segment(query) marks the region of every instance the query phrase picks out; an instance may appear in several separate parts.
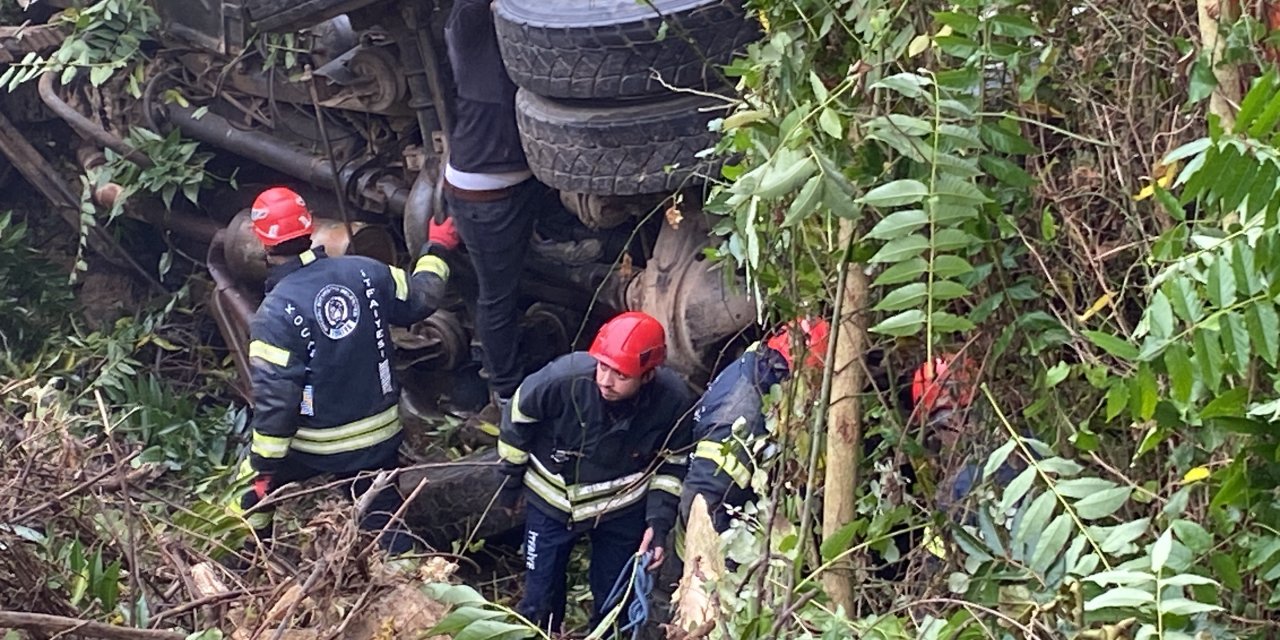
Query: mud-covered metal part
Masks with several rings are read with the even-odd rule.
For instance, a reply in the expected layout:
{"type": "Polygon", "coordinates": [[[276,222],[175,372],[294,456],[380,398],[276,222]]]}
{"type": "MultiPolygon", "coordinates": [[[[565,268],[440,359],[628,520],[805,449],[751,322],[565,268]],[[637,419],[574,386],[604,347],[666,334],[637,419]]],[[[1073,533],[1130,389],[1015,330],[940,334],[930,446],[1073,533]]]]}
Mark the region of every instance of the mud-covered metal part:
{"type": "Polygon", "coordinates": [[[210,309],[235,363],[237,374],[234,384],[237,392],[248,402],[253,402],[247,348],[249,341],[249,324],[261,300],[261,288],[249,288],[236,281],[227,265],[225,249],[226,229],[218,232],[210,244],[206,259],[207,266],[214,283],[214,290],[210,297],[210,309]]]}
{"type": "MultiPolygon", "coordinates": [[[[333,164],[324,158],[263,133],[238,129],[217,113],[207,112],[196,118],[194,108],[170,104],[166,111],[168,119],[186,135],[282,172],[319,187],[328,189],[333,187],[334,173],[333,164]]],[[[396,214],[404,213],[410,190],[398,177],[368,163],[347,162],[337,176],[341,190],[346,197],[362,208],[396,214]]]]}
{"type": "Polygon", "coordinates": [[[166,33],[186,43],[228,55],[234,55],[243,50],[246,42],[246,32],[242,2],[222,0],[151,0],[161,19],[166,33]]]}
{"type": "Polygon", "coordinates": [[[506,477],[500,471],[500,462],[495,450],[491,450],[466,456],[444,466],[405,470],[400,475],[400,490],[406,496],[411,495],[420,482],[425,482],[424,488],[407,507],[405,515],[406,522],[414,532],[435,549],[450,550],[453,543],[487,538],[512,530],[523,523],[523,511],[509,512],[491,503],[506,477]]]}
{"type": "Polygon", "coordinates": [[[583,315],[566,307],[543,302],[536,302],[527,309],[520,321],[520,351],[524,361],[526,371],[536,371],[558,356],[573,350],[573,342],[583,321],[583,315]]]}
{"type": "Polygon", "coordinates": [[[706,261],[703,251],[709,244],[710,216],[700,211],[686,212],[677,229],[664,223],[645,270],[631,282],[626,294],[630,309],[643,311],[657,318],[667,330],[668,364],[697,384],[706,382],[713,372],[719,349],[754,322],[755,305],[735,278],[726,278],[722,265],[706,261]]]}
{"type": "Polygon", "coordinates": [[[470,359],[469,334],[459,317],[452,311],[441,309],[422,321],[407,329],[393,327],[391,332],[394,343],[398,349],[398,366],[406,367],[420,365],[426,365],[436,370],[453,370],[470,359]]]}
{"type": "Polygon", "coordinates": [[[79,134],[103,147],[112,149],[123,157],[143,168],[149,168],[153,166],[151,159],[131,146],[118,136],[95,123],[72,107],[58,95],[57,72],[47,71],[39,78],[38,89],[42,100],[53,112],[68,123],[79,134]]]}
{"type": "Polygon", "coordinates": [[[435,45],[435,31],[429,15],[421,12],[415,3],[404,3],[401,9],[402,20],[388,26],[399,48],[402,71],[409,89],[408,105],[415,111],[424,147],[431,148],[432,134],[437,128],[443,132],[446,142],[451,130],[451,114],[445,93],[443,79],[439,76],[440,66],[435,45]]]}
{"type": "Polygon", "coordinates": [[[633,218],[644,216],[652,211],[667,198],[667,194],[648,194],[633,196],[603,196],[595,194],[561,191],[560,198],[565,208],[576,215],[586,227],[596,230],[605,230],[615,228],[633,218]]]}
{"type": "Polygon", "coordinates": [[[249,0],[242,3],[251,24],[256,31],[280,31],[310,27],[318,22],[346,13],[352,12],[385,0],[249,0]]]}
{"type": "Polygon", "coordinates": [[[403,231],[406,247],[411,251],[416,251],[428,238],[428,222],[436,212],[436,184],[432,179],[428,169],[424,167],[419,173],[412,187],[403,212],[403,231]]]}
{"type": "Polygon", "coordinates": [[[403,100],[406,86],[399,75],[396,60],[384,47],[360,45],[344,53],[315,71],[315,75],[328,81],[339,88],[335,94],[318,102],[325,107],[379,113],[387,112],[403,100]]]}
{"type": "Polygon", "coordinates": [[[60,24],[43,24],[41,25],[0,26],[0,65],[7,65],[21,60],[30,53],[45,54],[59,47],[69,31],[67,26],[60,24]]]}

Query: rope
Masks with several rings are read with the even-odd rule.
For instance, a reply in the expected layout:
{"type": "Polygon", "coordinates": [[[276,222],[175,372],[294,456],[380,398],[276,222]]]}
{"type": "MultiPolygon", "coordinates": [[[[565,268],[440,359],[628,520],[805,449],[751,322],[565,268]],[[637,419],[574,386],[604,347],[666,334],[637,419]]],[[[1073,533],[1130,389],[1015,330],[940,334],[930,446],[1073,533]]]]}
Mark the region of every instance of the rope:
{"type": "MultiPolygon", "coordinates": [[[[649,600],[654,584],[654,578],[646,569],[653,559],[653,551],[648,551],[643,554],[636,554],[628,565],[623,568],[602,608],[610,613],[596,630],[597,634],[602,628],[607,628],[620,613],[629,596],[633,595],[627,608],[628,623],[619,630],[624,633],[631,630],[632,640],[638,640],[642,629],[650,614],[650,604],[649,600]]],[[[591,637],[597,637],[594,632],[591,637]]]]}

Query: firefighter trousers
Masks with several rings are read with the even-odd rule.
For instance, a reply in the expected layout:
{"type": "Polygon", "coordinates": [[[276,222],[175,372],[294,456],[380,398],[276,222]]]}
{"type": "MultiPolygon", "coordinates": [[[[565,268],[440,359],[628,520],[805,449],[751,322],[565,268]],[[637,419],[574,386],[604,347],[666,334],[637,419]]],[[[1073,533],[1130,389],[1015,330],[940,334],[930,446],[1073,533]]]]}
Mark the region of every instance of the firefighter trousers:
{"type": "MultiPolygon", "coordinates": [[[[588,580],[593,599],[592,628],[596,626],[607,612],[599,610],[609,595],[617,578],[638,550],[646,528],[644,501],[585,530],[574,528],[540,511],[538,507],[531,505],[527,508],[524,547],[526,574],[524,596],[516,608],[520,614],[541,628],[553,633],[560,632],[563,623],[567,600],[566,573],[573,547],[584,534],[588,536],[591,548],[588,580]]],[[[625,625],[627,618],[625,607],[617,623],[625,625]]]]}

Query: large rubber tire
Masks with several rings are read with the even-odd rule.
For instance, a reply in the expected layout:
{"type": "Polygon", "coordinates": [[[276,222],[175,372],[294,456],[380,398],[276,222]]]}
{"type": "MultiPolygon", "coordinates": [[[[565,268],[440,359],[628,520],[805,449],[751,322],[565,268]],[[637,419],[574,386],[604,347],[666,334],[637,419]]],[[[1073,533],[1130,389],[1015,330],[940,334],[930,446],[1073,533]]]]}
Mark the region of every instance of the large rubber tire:
{"type": "Polygon", "coordinates": [[[716,144],[720,134],[708,131],[707,122],[724,114],[725,100],[684,93],[664,100],[606,106],[582,106],[554,101],[521,89],[516,98],[517,120],[529,166],[539,180],[557,190],[600,195],[631,195],[667,192],[704,181],[703,176],[714,175],[722,162],[716,158],[700,159],[695,154],[716,144]]]}
{"type": "Polygon", "coordinates": [[[717,88],[723,83],[716,67],[730,63],[734,54],[761,35],[758,23],[747,14],[739,0],[497,0],[495,20],[500,46],[509,75],[517,85],[540,95],[556,98],[590,99],[647,96],[669,91],[653,74],[674,87],[717,88]]]}

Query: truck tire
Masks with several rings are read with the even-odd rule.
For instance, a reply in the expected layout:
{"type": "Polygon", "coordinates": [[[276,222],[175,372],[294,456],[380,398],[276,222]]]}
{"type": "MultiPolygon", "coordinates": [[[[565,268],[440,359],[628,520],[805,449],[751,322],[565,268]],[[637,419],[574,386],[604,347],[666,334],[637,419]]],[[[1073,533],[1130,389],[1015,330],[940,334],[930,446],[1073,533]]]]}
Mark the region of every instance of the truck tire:
{"type": "Polygon", "coordinates": [[[716,67],[730,63],[734,54],[761,35],[758,23],[749,16],[739,0],[498,0],[494,19],[500,46],[509,75],[517,85],[539,95],[556,98],[601,99],[655,95],[669,90],[654,75],[671,85],[684,88],[719,88],[723,82],[716,67]]]}
{"type": "Polygon", "coordinates": [[[413,494],[419,483],[425,482],[423,488],[406,508],[404,518],[411,530],[434,549],[449,551],[453,542],[461,543],[473,536],[477,540],[501,534],[523,525],[523,511],[510,512],[490,504],[506,477],[499,472],[499,459],[495,449],[491,449],[463,457],[448,465],[402,471],[399,481],[401,493],[407,497],[413,494]]]}
{"type": "Polygon", "coordinates": [[[721,160],[697,158],[698,153],[717,144],[719,134],[708,130],[708,122],[725,114],[726,101],[713,97],[685,94],[662,100],[616,104],[611,106],[584,106],[563,103],[536,95],[521,89],[516,98],[517,120],[529,166],[539,181],[561,191],[605,195],[632,195],[667,192],[704,181],[704,177],[718,171],[721,160]]]}

